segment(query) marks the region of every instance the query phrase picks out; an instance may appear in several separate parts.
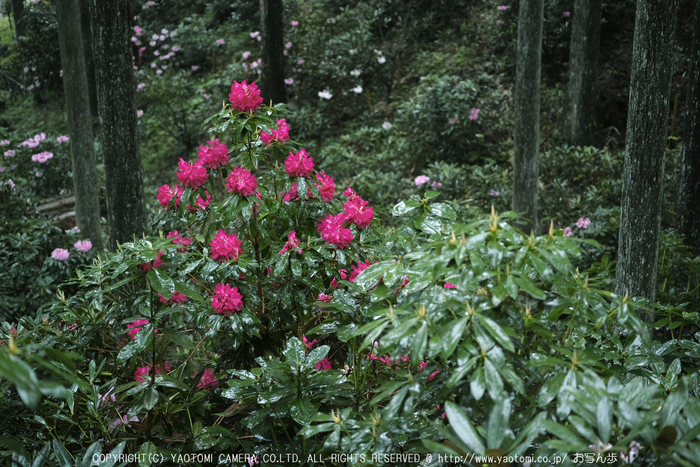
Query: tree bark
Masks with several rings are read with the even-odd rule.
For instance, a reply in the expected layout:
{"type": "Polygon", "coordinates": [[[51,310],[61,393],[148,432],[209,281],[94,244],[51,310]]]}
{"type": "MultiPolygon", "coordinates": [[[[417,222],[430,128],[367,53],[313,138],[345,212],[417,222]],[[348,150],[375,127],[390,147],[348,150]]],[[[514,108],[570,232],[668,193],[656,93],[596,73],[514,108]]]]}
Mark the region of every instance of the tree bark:
{"type": "Polygon", "coordinates": [[[664,167],[668,122],[668,113],[673,51],[679,0],[639,0],[637,4],[633,51],[623,184],[615,290],[618,295],[628,294],[632,297],[645,297],[653,302],[656,296],[658,258],[664,167]]]}
{"type": "Polygon", "coordinates": [[[575,0],[571,39],[568,76],[567,99],[565,110],[565,130],[567,138],[573,145],[586,145],[591,144],[592,129],[595,119],[595,111],[597,100],[597,84],[601,18],[601,0],[575,0]]]}
{"type": "Polygon", "coordinates": [[[286,96],[284,78],[283,6],[282,0],[260,0],[261,24],[262,50],[261,84],[260,88],[264,103],[268,104],[270,100],[274,103],[285,102],[286,96]]]}
{"type": "Polygon", "coordinates": [[[59,41],[67,117],[69,128],[77,222],[82,234],[90,239],[94,247],[100,252],[104,248],[100,223],[99,192],[90,107],[82,38],[79,0],[62,0],[57,3],[57,16],[59,41]]]}
{"type": "Polygon", "coordinates": [[[694,247],[696,256],[700,250],[700,1],[695,4],[693,38],[689,67],[688,78],[686,114],[686,124],[684,129],[679,192],[678,197],[679,202],[678,215],[678,229],[680,234],[685,237],[685,244],[694,247]]]}
{"type": "Polygon", "coordinates": [[[137,121],[135,105],[135,83],[133,73],[133,58],[130,48],[131,16],[128,0],[91,0],[93,43],[98,104],[106,181],[110,247],[114,251],[118,242],[133,241],[133,236],[141,237],[146,227],[146,214],[144,200],[141,159],[138,142],[137,121]]]}
{"type": "Polygon", "coordinates": [[[90,0],[79,0],[80,5],[81,23],[81,27],[85,56],[85,60],[87,79],[87,83],[90,101],[90,112],[93,117],[98,117],[97,93],[95,79],[95,70],[93,52],[93,45],[91,23],[90,4],[90,0]]]}
{"type": "Polygon", "coordinates": [[[18,37],[25,36],[26,30],[24,23],[24,0],[11,0],[11,4],[13,17],[15,25],[16,36],[18,37]]]}
{"type": "Polygon", "coordinates": [[[539,144],[540,109],[541,54],[544,0],[529,0],[520,2],[516,66],[515,112],[514,157],[514,177],[512,209],[523,216],[527,219],[517,225],[527,231],[537,231],[538,227],[537,202],[538,196],[539,144]]]}

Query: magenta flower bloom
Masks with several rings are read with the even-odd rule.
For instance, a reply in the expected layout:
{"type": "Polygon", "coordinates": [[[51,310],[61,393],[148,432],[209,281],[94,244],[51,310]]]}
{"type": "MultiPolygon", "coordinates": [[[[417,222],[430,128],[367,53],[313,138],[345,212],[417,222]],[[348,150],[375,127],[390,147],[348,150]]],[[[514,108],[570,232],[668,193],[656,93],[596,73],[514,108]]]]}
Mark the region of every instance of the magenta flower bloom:
{"type": "Polygon", "coordinates": [[[323,219],[322,219],[318,228],[318,232],[327,244],[332,244],[342,249],[350,244],[354,237],[351,232],[350,229],[343,227],[343,223],[348,219],[348,215],[344,212],[337,215],[328,215],[323,219]]]}
{"type": "Polygon", "coordinates": [[[57,248],[52,252],[51,257],[54,259],[61,261],[67,260],[70,256],[69,252],[65,249],[59,248],[57,248]]]}
{"type": "Polygon", "coordinates": [[[173,296],[169,299],[167,299],[160,294],[161,293],[158,294],[160,302],[164,303],[168,305],[171,305],[175,303],[182,304],[188,301],[188,297],[176,291],[174,291],[173,296]]]}
{"type": "Polygon", "coordinates": [[[474,120],[478,119],[478,118],[480,110],[481,109],[473,108],[471,111],[469,118],[470,120],[474,120]]]}
{"type": "Polygon", "coordinates": [[[243,196],[249,196],[253,194],[257,188],[257,182],[255,178],[247,168],[239,167],[234,167],[234,170],[227,176],[226,185],[230,193],[237,193],[243,196]]]}
{"type": "Polygon", "coordinates": [[[254,82],[248,85],[245,80],[241,83],[234,81],[231,91],[229,95],[229,99],[232,104],[233,108],[243,112],[250,112],[254,111],[262,105],[263,99],[260,94],[260,91],[254,82]]]}
{"type": "Polygon", "coordinates": [[[300,23],[297,21],[293,21],[291,22],[292,26],[296,26],[300,23]]]}
{"type": "Polygon", "coordinates": [[[282,249],[278,254],[282,255],[289,251],[289,250],[297,248],[300,244],[300,240],[296,237],[296,233],[295,231],[291,231],[288,235],[288,240],[282,249]]]}
{"type": "Polygon", "coordinates": [[[499,6],[498,5],[497,10],[504,11],[509,9],[511,7],[509,6],[499,6]]]}
{"type": "Polygon", "coordinates": [[[217,314],[222,314],[226,317],[228,317],[242,309],[243,305],[242,295],[239,293],[237,288],[233,288],[228,284],[219,284],[215,286],[215,292],[212,298],[212,306],[216,311],[217,314]]]}
{"type": "Polygon", "coordinates": [[[282,143],[289,140],[289,127],[287,124],[285,119],[281,119],[277,121],[278,130],[271,130],[271,133],[267,133],[266,131],[262,131],[260,137],[261,141],[266,145],[270,145],[273,142],[278,142],[282,143]]]}
{"type": "Polygon", "coordinates": [[[334,179],[321,171],[320,173],[316,173],[316,178],[321,183],[320,185],[315,183],[313,184],[320,190],[320,196],[323,201],[328,202],[333,198],[335,187],[334,179]]]}
{"type": "Polygon", "coordinates": [[[218,388],[219,381],[211,370],[208,367],[203,373],[200,380],[197,385],[197,388],[200,389],[212,390],[218,388]]]}
{"type": "Polygon", "coordinates": [[[309,341],[304,334],[302,337],[302,342],[305,347],[307,347],[307,349],[311,350],[313,347],[317,342],[317,341],[315,338],[313,341],[309,341]]]}
{"type": "Polygon", "coordinates": [[[332,363],[327,359],[329,358],[325,357],[323,359],[318,362],[314,365],[315,369],[319,371],[327,370],[332,368],[332,363]]]}
{"type": "Polygon", "coordinates": [[[351,270],[348,280],[350,282],[354,282],[356,278],[360,273],[361,272],[370,267],[371,264],[370,264],[369,260],[363,263],[357,263],[357,267],[353,264],[351,270]]]}
{"type": "Polygon", "coordinates": [[[84,252],[88,252],[92,248],[92,244],[90,240],[83,240],[85,241],[80,240],[75,243],[74,246],[78,251],[84,252]]]}
{"type": "Polygon", "coordinates": [[[323,293],[320,293],[317,299],[317,301],[323,302],[326,303],[330,303],[332,300],[332,295],[328,295],[323,293]]]}
{"type": "Polygon", "coordinates": [[[217,39],[216,42],[217,44],[221,45],[225,44],[225,40],[223,39],[217,39]]]}
{"type": "Polygon", "coordinates": [[[149,324],[149,321],[145,319],[141,319],[143,320],[136,320],[126,326],[129,328],[129,329],[128,333],[131,338],[131,340],[135,340],[137,335],[140,331],[142,327],[149,324]]]}
{"type": "Polygon", "coordinates": [[[314,164],[312,159],[303,148],[296,153],[291,152],[285,161],[285,170],[291,177],[300,176],[309,176],[313,170],[314,164]]]}
{"type": "Polygon", "coordinates": [[[189,238],[185,237],[176,230],[169,232],[166,238],[172,238],[173,244],[181,245],[184,247],[179,249],[176,251],[183,253],[189,251],[186,247],[192,244],[193,240],[189,238]]]}
{"type": "Polygon", "coordinates": [[[358,226],[358,228],[362,229],[370,225],[370,224],[373,219],[373,207],[367,207],[368,201],[365,201],[358,196],[348,200],[343,206],[343,207],[348,216],[348,218],[358,226]]]}
{"type": "MultiPolygon", "coordinates": [[[[283,196],[282,201],[285,202],[299,199],[298,188],[298,184],[295,180],[295,182],[293,182],[290,188],[289,192],[285,193],[283,190],[282,194],[283,196]]],[[[307,192],[308,194],[308,189],[307,192]]]]}
{"type": "Polygon", "coordinates": [[[167,210],[170,206],[170,203],[174,196],[175,199],[174,206],[176,208],[179,206],[180,198],[184,190],[183,188],[178,188],[178,185],[174,185],[172,188],[166,184],[158,188],[157,193],[157,198],[161,206],[167,210]]]}
{"type": "Polygon", "coordinates": [[[211,255],[212,259],[223,261],[233,260],[237,260],[242,252],[242,247],[241,249],[242,242],[238,239],[237,234],[228,234],[221,228],[211,241],[211,255]]]}
{"type": "Polygon", "coordinates": [[[193,165],[181,158],[178,164],[179,171],[177,175],[178,180],[186,187],[197,188],[205,183],[208,177],[207,170],[202,166],[195,163],[193,165]]]}
{"type": "Polygon", "coordinates": [[[430,179],[429,177],[424,175],[420,175],[415,178],[415,182],[416,186],[419,186],[428,182],[430,179]]]}
{"type": "Polygon", "coordinates": [[[454,285],[448,282],[446,282],[444,286],[445,289],[455,289],[456,287],[456,285],[454,285]]]}
{"type": "Polygon", "coordinates": [[[225,165],[229,162],[228,149],[224,143],[220,143],[220,139],[214,139],[216,140],[206,142],[212,146],[206,146],[200,145],[197,164],[207,168],[215,169],[221,166],[225,165]]]}

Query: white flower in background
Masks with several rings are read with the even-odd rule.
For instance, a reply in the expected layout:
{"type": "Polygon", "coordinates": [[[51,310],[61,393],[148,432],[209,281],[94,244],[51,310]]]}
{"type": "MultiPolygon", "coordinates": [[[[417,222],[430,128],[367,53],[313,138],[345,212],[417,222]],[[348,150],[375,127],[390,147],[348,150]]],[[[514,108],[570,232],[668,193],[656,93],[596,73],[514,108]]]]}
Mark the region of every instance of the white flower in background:
{"type": "Polygon", "coordinates": [[[362,86],[359,86],[358,84],[358,86],[352,89],[352,91],[359,94],[360,92],[361,94],[363,90],[362,86]]]}
{"type": "Polygon", "coordinates": [[[361,71],[356,69],[357,70],[353,70],[349,73],[353,76],[359,76],[361,73],[361,71]]]}
{"type": "Polygon", "coordinates": [[[330,100],[333,96],[332,95],[328,90],[325,90],[318,93],[319,98],[330,100]]]}
{"type": "Polygon", "coordinates": [[[393,125],[389,122],[387,121],[382,124],[382,128],[385,130],[387,130],[391,129],[393,125]]]}

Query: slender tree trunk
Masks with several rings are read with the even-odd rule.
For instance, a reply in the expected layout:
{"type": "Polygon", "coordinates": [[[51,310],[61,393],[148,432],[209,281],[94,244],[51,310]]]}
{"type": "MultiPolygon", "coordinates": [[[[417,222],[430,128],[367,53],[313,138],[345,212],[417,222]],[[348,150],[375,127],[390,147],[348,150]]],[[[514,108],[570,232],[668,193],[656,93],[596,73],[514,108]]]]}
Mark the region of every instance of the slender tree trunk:
{"type": "Polygon", "coordinates": [[[129,0],[91,0],[93,41],[98,103],[106,182],[109,226],[110,249],[115,250],[118,242],[133,241],[133,235],[140,237],[146,228],[146,220],[140,151],[139,151],[135,102],[135,83],[133,73],[133,59],[130,47],[131,14],[129,10],[129,0]]]}
{"type": "Polygon", "coordinates": [[[541,54],[544,0],[529,0],[520,2],[516,67],[515,112],[515,133],[514,178],[512,208],[528,220],[519,226],[527,231],[537,231],[538,225],[537,207],[538,193],[539,147],[541,54]]]}
{"type": "Polygon", "coordinates": [[[90,9],[89,0],[79,0],[81,17],[81,28],[84,46],[86,71],[87,77],[87,83],[90,101],[90,112],[93,117],[98,117],[97,93],[95,79],[95,70],[93,52],[93,46],[90,9]]]}
{"type": "Polygon", "coordinates": [[[639,0],[637,4],[633,51],[623,184],[615,290],[617,294],[645,297],[653,301],[656,295],[660,224],[666,143],[668,127],[668,113],[673,52],[679,0],[639,0]]]}
{"type": "Polygon", "coordinates": [[[94,247],[99,251],[103,249],[98,192],[99,192],[90,107],[84,57],[85,56],[81,33],[80,12],[79,0],[62,0],[57,3],[57,19],[66,108],[72,154],[72,163],[77,222],[82,234],[90,239],[94,247]]]}
{"type": "Polygon", "coordinates": [[[267,105],[271,99],[273,103],[286,102],[286,96],[284,78],[284,72],[283,13],[283,7],[282,0],[260,0],[262,49],[262,56],[261,95],[267,105]]]}
{"type": "Polygon", "coordinates": [[[696,256],[700,251],[700,1],[695,4],[693,37],[688,76],[686,115],[686,123],[683,140],[680,184],[678,197],[679,203],[678,215],[679,213],[678,227],[680,234],[684,236],[687,244],[695,248],[696,256]]]}
{"type": "Polygon", "coordinates": [[[601,9],[601,0],[575,0],[571,40],[568,76],[567,101],[565,111],[565,131],[570,142],[575,145],[585,145],[591,143],[592,128],[594,123],[597,98],[597,82],[600,41],[601,9]]]}
{"type": "Polygon", "coordinates": [[[11,4],[13,17],[15,25],[16,35],[18,37],[25,36],[26,30],[24,23],[24,0],[11,0],[11,4]]]}

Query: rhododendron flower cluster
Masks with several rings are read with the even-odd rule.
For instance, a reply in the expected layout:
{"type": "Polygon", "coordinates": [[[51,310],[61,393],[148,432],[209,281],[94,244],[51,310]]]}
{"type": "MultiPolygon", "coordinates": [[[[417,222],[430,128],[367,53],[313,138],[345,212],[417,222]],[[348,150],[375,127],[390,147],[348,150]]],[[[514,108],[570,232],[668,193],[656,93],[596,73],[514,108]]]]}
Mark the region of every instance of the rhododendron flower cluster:
{"type": "Polygon", "coordinates": [[[181,157],[178,167],[179,171],[177,175],[178,180],[186,187],[197,188],[205,183],[208,177],[208,174],[205,168],[197,163],[191,164],[183,159],[181,157]]]}
{"type": "Polygon", "coordinates": [[[175,303],[182,304],[188,301],[188,297],[176,291],[174,291],[173,296],[169,299],[164,298],[160,293],[158,294],[160,302],[167,304],[167,305],[171,305],[175,303]]]}
{"type": "Polygon", "coordinates": [[[214,374],[211,369],[207,368],[204,371],[197,385],[197,388],[200,389],[212,390],[218,387],[219,382],[214,374]]]}
{"type": "Polygon", "coordinates": [[[232,104],[233,108],[243,112],[251,112],[256,110],[259,108],[263,101],[256,83],[247,84],[245,80],[241,83],[234,81],[229,98],[229,100],[232,104]]]}
{"type": "Polygon", "coordinates": [[[332,244],[342,249],[349,245],[355,237],[350,230],[343,225],[348,218],[348,216],[344,211],[342,213],[335,215],[330,214],[321,220],[318,228],[318,232],[327,244],[332,244]]]}
{"type": "Polygon", "coordinates": [[[343,204],[343,208],[348,215],[348,219],[355,223],[361,230],[369,225],[373,219],[373,207],[367,207],[368,201],[363,200],[358,195],[350,199],[343,204]]]}
{"type": "Polygon", "coordinates": [[[313,183],[320,190],[320,196],[323,201],[328,202],[333,198],[335,187],[334,179],[321,171],[320,173],[316,173],[316,177],[320,184],[313,183]]]}
{"type": "Polygon", "coordinates": [[[277,122],[278,130],[271,130],[270,134],[265,131],[261,131],[260,137],[261,141],[266,145],[270,145],[274,142],[282,143],[289,140],[289,127],[287,124],[285,119],[278,119],[277,122]]]}
{"type": "MultiPolygon", "coordinates": [[[[135,380],[141,382],[147,382],[143,377],[145,376],[149,376],[151,372],[151,365],[145,365],[147,366],[138,367],[135,373],[135,380]]],[[[155,369],[155,373],[158,374],[165,372],[169,372],[173,369],[169,363],[170,362],[166,362],[162,365],[156,365],[155,369]]]]}
{"type": "Polygon", "coordinates": [[[285,170],[291,177],[308,177],[313,170],[314,164],[312,159],[306,151],[303,148],[296,153],[290,152],[285,161],[285,170]]]}
{"type": "MultiPolygon", "coordinates": [[[[148,320],[144,319],[140,320],[136,320],[126,326],[129,328],[128,334],[132,340],[136,340],[136,336],[143,326],[150,324],[148,320]]],[[[157,329],[154,331],[157,332],[157,329]]]]}
{"type": "Polygon", "coordinates": [[[255,178],[247,168],[241,167],[234,167],[234,170],[227,177],[226,183],[229,193],[237,193],[243,196],[249,196],[253,194],[257,188],[257,182],[255,178]]]}
{"type": "Polygon", "coordinates": [[[54,259],[61,261],[67,260],[70,256],[69,252],[65,249],[59,248],[57,248],[52,252],[51,257],[54,259]]]}
{"type": "Polygon", "coordinates": [[[46,151],[33,155],[32,157],[32,161],[38,162],[40,163],[44,163],[53,158],[53,153],[46,151]]]}
{"type": "Polygon", "coordinates": [[[286,243],[282,249],[279,253],[281,255],[285,254],[287,252],[292,249],[298,248],[300,244],[300,240],[296,237],[296,233],[295,231],[291,231],[288,235],[288,239],[286,243]]]}
{"type": "Polygon", "coordinates": [[[307,347],[308,350],[311,350],[313,347],[317,342],[317,341],[315,338],[313,341],[309,341],[305,335],[303,335],[302,338],[302,342],[305,347],[307,347]]]}
{"type": "Polygon", "coordinates": [[[175,198],[174,207],[179,208],[180,198],[184,190],[183,188],[179,188],[178,185],[174,185],[172,188],[166,184],[158,188],[157,193],[157,198],[161,206],[167,210],[170,206],[173,197],[175,198]]]}
{"type": "MultiPolygon", "coordinates": [[[[354,282],[356,278],[359,274],[361,272],[368,268],[371,265],[369,261],[365,261],[367,262],[361,263],[358,262],[357,266],[353,265],[352,265],[350,274],[348,279],[346,279],[350,282],[354,282]]],[[[343,277],[343,275],[341,272],[341,278],[342,276],[344,280],[347,277],[343,277]]]]}
{"type": "Polygon", "coordinates": [[[326,357],[323,358],[323,359],[318,362],[314,365],[315,369],[319,371],[327,370],[332,368],[332,362],[326,357]]]}
{"type": "Polygon", "coordinates": [[[238,288],[233,288],[228,284],[220,284],[216,285],[214,290],[215,292],[212,298],[212,306],[216,311],[217,314],[223,314],[226,318],[239,311],[243,308],[243,296],[238,292],[238,288]]]}
{"type": "Polygon", "coordinates": [[[237,260],[242,251],[241,247],[242,243],[238,238],[237,234],[228,234],[221,228],[211,241],[211,257],[216,260],[224,261],[231,260],[237,260]]]}
{"type": "Polygon", "coordinates": [[[580,228],[588,228],[591,222],[589,218],[579,218],[579,219],[576,223],[577,227],[580,228]]]}
{"type": "Polygon", "coordinates": [[[87,252],[91,250],[92,248],[92,244],[90,240],[78,240],[74,245],[75,249],[82,252],[87,252]]]}
{"type": "Polygon", "coordinates": [[[200,149],[198,155],[198,161],[197,163],[203,167],[208,168],[215,169],[221,166],[225,165],[229,162],[228,149],[224,143],[220,143],[220,139],[214,139],[216,140],[206,142],[212,146],[206,146],[200,145],[200,149]]]}
{"type": "Polygon", "coordinates": [[[156,258],[151,262],[147,263],[143,263],[139,266],[145,274],[146,273],[152,268],[157,268],[165,263],[162,258],[162,257],[164,253],[162,251],[158,251],[156,258]]]}
{"type": "Polygon", "coordinates": [[[183,246],[183,248],[178,248],[177,251],[183,253],[189,251],[186,247],[192,244],[193,240],[189,238],[185,237],[176,230],[169,233],[166,238],[172,238],[173,245],[174,244],[183,246]]]}

